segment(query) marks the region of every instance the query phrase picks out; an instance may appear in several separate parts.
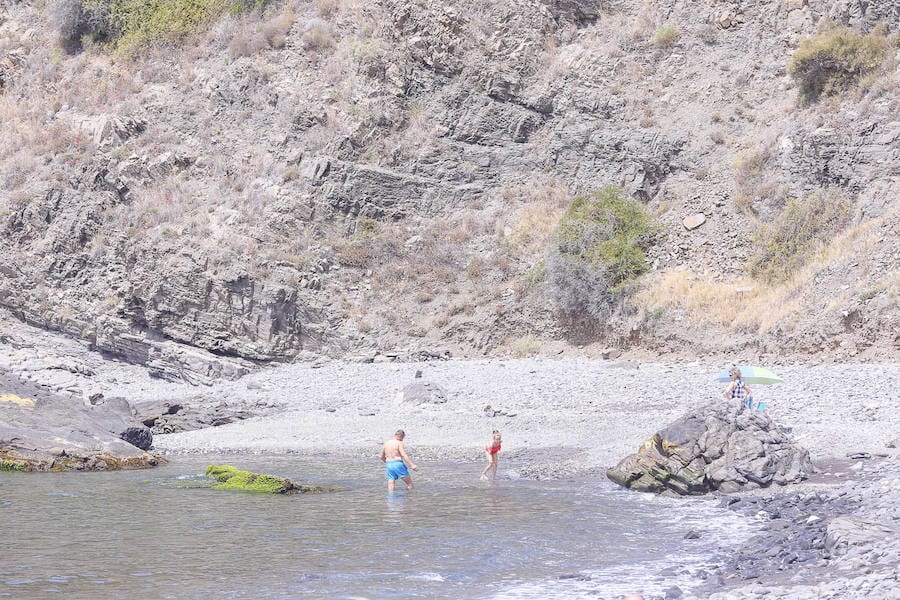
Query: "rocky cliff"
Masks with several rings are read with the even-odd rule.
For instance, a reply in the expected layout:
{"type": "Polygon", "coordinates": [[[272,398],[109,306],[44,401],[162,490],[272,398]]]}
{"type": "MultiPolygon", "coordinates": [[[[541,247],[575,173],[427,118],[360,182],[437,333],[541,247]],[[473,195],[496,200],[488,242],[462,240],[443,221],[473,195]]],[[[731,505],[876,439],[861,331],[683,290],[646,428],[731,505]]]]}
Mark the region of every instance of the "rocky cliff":
{"type": "Polygon", "coordinates": [[[0,227],[0,305],[14,318],[88,341],[93,348],[147,366],[159,376],[199,382],[240,375],[257,363],[311,356],[433,351],[466,354],[557,351],[569,344],[595,344],[651,353],[897,358],[900,345],[898,310],[900,132],[896,43],[883,67],[849,92],[812,104],[803,103],[786,67],[801,41],[827,22],[891,36],[900,32],[900,10],[895,2],[842,0],[593,2],[581,0],[454,1],[441,3],[284,0],[261,13],[224,18],[180,40],[124,56],[95,44],[62,51],[45,2],[5,3],[0,10],[0,227]],[[605,323],[587,329],[560,316],[539,275],[554,224],[573,195],[619,185],[653,212],[659,225],[640,290],[605,323]],[[749,279],[746,266],[757,250],[758,228],[777,217],[787,200],[823,192],[839,194],[853,205],[851,225],[792,280],[775,284],[749,279]]]}

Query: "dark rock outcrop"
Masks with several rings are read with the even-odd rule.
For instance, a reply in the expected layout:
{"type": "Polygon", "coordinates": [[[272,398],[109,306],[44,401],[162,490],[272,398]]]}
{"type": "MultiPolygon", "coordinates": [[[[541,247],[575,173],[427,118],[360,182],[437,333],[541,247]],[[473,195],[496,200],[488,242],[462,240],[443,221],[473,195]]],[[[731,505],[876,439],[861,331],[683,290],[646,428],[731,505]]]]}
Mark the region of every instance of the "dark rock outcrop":
{"type": "Polygon", "coordinates": [[[152,432],[147,426],[142,426],[138,427],[129,427],[119,435],[121,439],[142,450],[147,450],[151,449],[153,437],[152,432]]]}
{"type": "Polygon", "coordinates": [[[687,414],[644,442],[638,452],[625,458],[614,468],[607,471],[607,477],[624,487],[639,491],[684,495],[701,494],[718,490],[726,493],[769,486],[774,483],[784,485],[801,481],[814,469],[807,451],[794,443],[788,429],[779,426],[763,412],[747,409],[738,403],[724,402],[707,406],[687,414]]]}
{"type": "Polygon", "coordinates": [[[138,421],[156,434],[167,434],[219,426],[249,418],[257,413],[230,405],[226,402],[209,397],[199,395],[182,404],[159,400],[137,402],[134,406],[138,421]]]}

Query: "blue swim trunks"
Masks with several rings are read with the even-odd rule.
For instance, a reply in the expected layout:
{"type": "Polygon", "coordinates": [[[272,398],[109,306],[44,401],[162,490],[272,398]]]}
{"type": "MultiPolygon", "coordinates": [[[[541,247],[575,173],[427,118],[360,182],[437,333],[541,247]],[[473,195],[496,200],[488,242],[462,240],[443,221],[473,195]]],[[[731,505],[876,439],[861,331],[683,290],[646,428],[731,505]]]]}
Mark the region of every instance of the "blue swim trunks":
{"type": "Polygon", "coordinates": [[[402,459],[396,459],[394,460],[390,460],[386,462],[386,479],[391,480],[396,480],[410,475],[406,465],[402,459]]]}

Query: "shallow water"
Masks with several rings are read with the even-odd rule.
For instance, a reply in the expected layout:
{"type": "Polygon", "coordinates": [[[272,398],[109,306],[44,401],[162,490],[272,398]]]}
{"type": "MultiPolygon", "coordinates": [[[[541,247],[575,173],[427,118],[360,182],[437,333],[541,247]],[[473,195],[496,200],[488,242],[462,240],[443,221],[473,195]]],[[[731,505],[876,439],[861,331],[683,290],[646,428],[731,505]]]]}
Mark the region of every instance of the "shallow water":
{"type": "Polygon", "coordinates": [[[659,593],[673,585],[691,586],[715,549],[745,538],[755,526],[716,506],[713,499],[667,499],[621,491],[603,478],[551,481],[509,480],[479,482],[480,464],[427,464],[415,475],[415,491],[387,494],[380,461],[233,456],[226,458],[175,457],[172,464],[152,470],[108,473],[0,474],[0,598],[345,598],[611,598],[624,592],[659,593]],[[208,464],[223,462],[304,482],[348,486],[348,491],[317,495],[264,496],[191,487],[208,464]],[[700,533],[700,539],[683,539],[690,529],[700,533]]]}

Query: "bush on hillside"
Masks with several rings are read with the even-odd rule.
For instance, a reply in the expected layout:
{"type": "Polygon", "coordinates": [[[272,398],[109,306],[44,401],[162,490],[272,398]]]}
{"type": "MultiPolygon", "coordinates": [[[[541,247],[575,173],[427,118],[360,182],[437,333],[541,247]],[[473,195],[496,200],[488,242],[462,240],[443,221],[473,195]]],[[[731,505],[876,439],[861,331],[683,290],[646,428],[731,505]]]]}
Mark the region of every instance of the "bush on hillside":
{"type": "Polygon", "coordinates": [[[837,95],[851,88],[866,74],[878,69],[883,63],[890,48],[890,43],[885,36],[875,33],[863,35],[849,28],[840,27],[827,30],[801,42],[788,67],[788,71],[799,84],[801,97],[808,102],[813,102],[823,96],[837,95]]]}
{"type": "Polygon", "coordinates": [[[52,26],[58,34],[61,42],[66,48],[75,49],[80,47],[83,39],[88,38],[93,41],[104,42],[113,37],[112,23],[110,13],[112,2],[105,0],[55,0],[47,5],[48,17],[52,26]]]}
{"type": "Polygon", "coordinates": [[[626,196],[619,187],[607,187],[592,195],[575,197],[561,219],[545,263],[547,280],[560,307],[570,316],[600,319],[607,317],[613,305],[625,295],[634,279],[647,270],[646,250],[653,230],[650,214],[640,202],[626,196]]]}
{"type": "Polygon", "coordinates": [[[669,48],[675,45],[680,40],[680,31],[676,25],[672,24],[667,24],[658,28],[654,33],[651,39],[652,44],[660,48],[669,48]]]}
{"type": "Polygon", "coordinates": [[[849,220],[851,204],[848,200],[834,191],[823,191],[811,195],[802,201],[791,198],[775,221],[761,226],[755,237],[757,252],[750,262],[750,272],[755,277],[771,283],[781,282],[788,279],[814,257],[816,251],[832,237],[846,227],[849,220]]]}
{"type": "Polygon", "coordinates": [[[262,11],[271,0],[53,0],[48,6],[49,19],[66,47],[80,47],[85,39],[107,44],[122,52],[132,52],[143,46],[162,41],[170,41],[194,32],[226,14],[239,14],[255,10],[262,11]]]}

